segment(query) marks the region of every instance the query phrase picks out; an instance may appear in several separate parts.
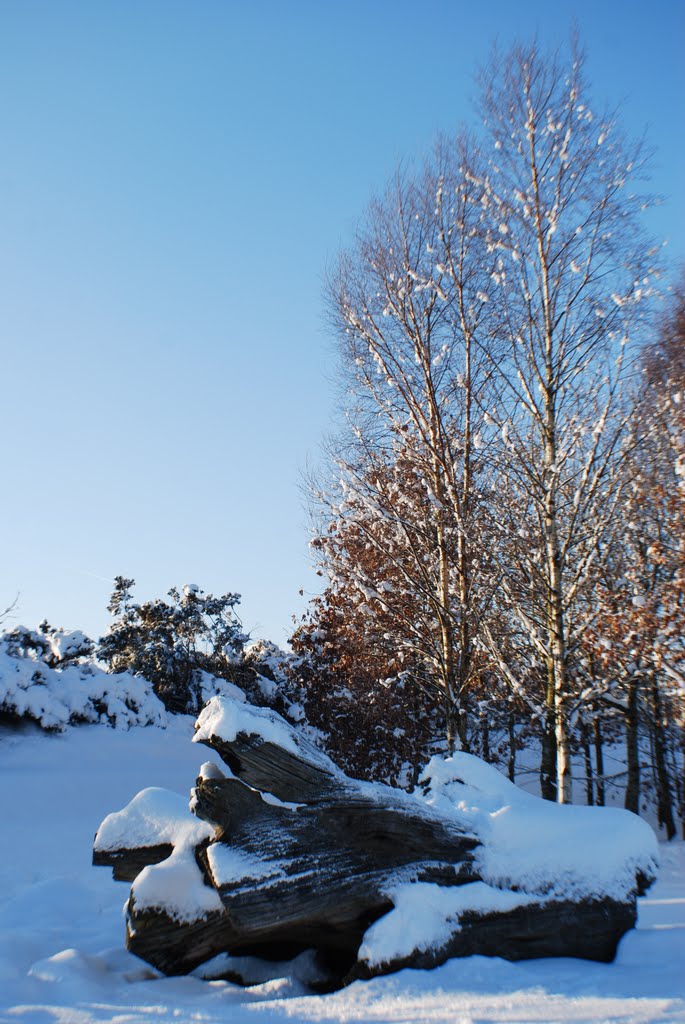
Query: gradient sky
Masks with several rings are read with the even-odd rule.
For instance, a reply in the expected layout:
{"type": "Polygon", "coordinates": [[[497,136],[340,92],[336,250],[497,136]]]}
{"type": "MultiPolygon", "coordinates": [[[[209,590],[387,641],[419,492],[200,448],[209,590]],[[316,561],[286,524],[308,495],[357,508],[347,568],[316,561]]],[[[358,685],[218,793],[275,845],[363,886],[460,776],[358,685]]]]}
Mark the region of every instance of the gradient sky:
{"type": "Polygon", "coordinates": [[[587,48],[596,107],[623,102],[623,121],[634,137],[646,132],[654,148],[653,187],[668,199],[651,221],[677,263],[685,258],[684,214],[685,6],[680,0],[564,2],[529,0],[488,2],[376,0],[262,2],[134,0],[0,2],[0,252],[0,435],[3,495],[0,504],[0,608],[19,595],[14,620],[33,626],[45,615],[55,624],[99,634],[107,626],[106,606],[114,574],[135,576],[140,599],[164,594],[170,586],[193,582],[212,592],[239,591],[245,628],[284,645],[292,618],[318,584],[310,568],[300,477],[334,420],[333,344],[325,329],[321,299],[322,275],[400,159],[421,158],[437,133],[473,119],[474,76],[497,36],[502,45],[537,34],[546,44],[565,44],[574,18],[587,48]]]}

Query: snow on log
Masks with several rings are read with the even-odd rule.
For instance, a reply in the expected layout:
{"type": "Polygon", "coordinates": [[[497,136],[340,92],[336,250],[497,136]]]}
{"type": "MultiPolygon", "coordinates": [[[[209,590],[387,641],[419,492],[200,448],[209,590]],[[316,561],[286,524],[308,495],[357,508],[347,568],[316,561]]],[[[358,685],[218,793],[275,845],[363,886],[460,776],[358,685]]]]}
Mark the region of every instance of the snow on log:
{"type": "Polygon", "coordinates": [[[629,812],[591,808],[558,807],[528,796],[479,759],[463,754],[430,761],[417,794],[350,779],[321,751],[274,712],[215,697],[198,717],[195,739],[219,753],[228,771],[209,763],[203,765],[188,807],[184,799],[163,790],[144,790],[123,811],[107,816],[95,838],[94,863],[113,866],[115,877],[133,881],[127,912],[127,946],[165,974],[187,973],[217,957],[235,964],[255,957],[284,960],[314,948],[333,986],[408,966],[431,968],[453,956],[494,955],[513,960],[544,956],[571,956],[610,961],[621,937],[636,921],[636,897],[655,877],[656,841],[650,828],[629,812]]]}
{"type": "Polygon", "coordinates": [[[200,821],[189,812],[187,798],[160,788],[149,788],[142,791],[121,811],[109,814],[99,827],[94,840],[93,864],[113,867],[114,879],[133,882],[145,867],[167,860],[177,847],[194,848],[213,835],[214,830],[205,822],[200,821]]]}

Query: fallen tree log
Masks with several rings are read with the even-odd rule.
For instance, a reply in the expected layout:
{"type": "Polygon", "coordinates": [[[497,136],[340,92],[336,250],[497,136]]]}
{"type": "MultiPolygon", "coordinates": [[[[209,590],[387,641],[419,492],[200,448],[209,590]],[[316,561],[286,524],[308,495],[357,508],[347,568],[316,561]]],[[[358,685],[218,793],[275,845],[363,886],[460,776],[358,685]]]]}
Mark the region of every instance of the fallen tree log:
{"type": "Polygon", "coordinates": [[[174,847],[172,843],[163,843],[151,846],[129,849],[117,849],[113,850],[99,849],[94,849],[93,856],[93,864],[97,866],[108,866],[112,868],[114,880],[133,882],[146,866],[156,864],[166,860],[173,852],[174,847]]]}
{"type": "MultiPolygon", "coordinates": [[[[534,871],[521,866],[511,838],[542,820],[565,835],[576,808],[546,808],[538,799],[526,805],[516,788],[479,760],[461,754],[447,762],[432,762],[425,779],[425,795],[416,795],[347,778],[319,749],[272,712],[216,697],[199,717],[194,738],[219,754],[228,772],[211,763],[202,766],[188,809],[182,798],[162,790],[143,790],[126,809],[106,818],[95,838],[94,863],[111,865],[116,877],[133,881],[127,912],[127,946],[165,974],[187,973],[220,954],[284,961],[310,948],[320,953],[332,985],[409,966],[431,968],[450,957],[477,953],[517,959],[541,956],[571,956],[610,961],[622,934],[635,923],[638,881],[653,878],[653,835],[638,818],[620,818],[624,829],[635,834],[627,854],[598,850],[594,856],[608,860],[605,872],[594,885],[578,872],[530,857],[534,871]],[[502,819],[511,824],[504,842],[497,830],[502,819]],[[514,850],[514,870],[506,865],[506,849],[514,850]],[[496,809],[477,807],[475,797],[496,809]],[[502,803],[502,786],[512,805],[502,803]]],[[[583,820],[578,842],[587,844],[591,837],[583,820]]]]}

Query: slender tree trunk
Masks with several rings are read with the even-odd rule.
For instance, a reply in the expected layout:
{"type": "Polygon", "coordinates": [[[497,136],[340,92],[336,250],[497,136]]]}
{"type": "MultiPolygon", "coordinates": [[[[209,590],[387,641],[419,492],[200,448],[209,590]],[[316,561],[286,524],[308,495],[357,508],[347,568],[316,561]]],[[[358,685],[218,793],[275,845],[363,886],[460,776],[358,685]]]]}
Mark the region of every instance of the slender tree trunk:
{"type": "Polygon", "coordinates": [[[599,715],[595,713],[593,721],[593,730],[595,757],[596,800],[597,806],[605,806],[605,789],[604,772],[603,749],[603,739],[599,715]]]}
{"type": "Polygon", "coordinates": [[[464,357],[465,361],[464,374],[466,400],[464,418],[462,473],[457,547],[460,612],[459,633],[460,650],[459,654],[458,679],[462,750],[468,750],[467,719],[466,708],[473,664],[473,642],[471,632],[471,573],[469,547],[467,532],[470,515],[472,482],[471,475],[471,412],[472,392],[471,369],[471,339],[468,331],[465,336],[464,357]]]}
{"type": "Polygon", "coordinates": [[[459,660],[456,656],[452,623],[450,612],[449,561],[445,543],[444,526],[441,521],[438,528],[439,582],[439,590],[438,613],[440,624],[442,673],[443,677],[443,686],[448,707],[447,716],[447,730],[448,748],[451,755],[457,747],[465,751],[469,751],[467,714],[464,704],[464,694],[459,677],[459,660]]]}
{"type": "Polygon", "coordinates": [[[508,762],[508,776],[511,782],[515,783],[516,767],[516,747],[515,722],[513,714],[509,714],[508,723],[509,751],[508,762]]]}
{"type": "Polygon", "coordinates": [[[567,680],[561,552],[558,531],[558,514],[556,498],[557,482],[557,414],[558,380],[556,376],[557,354],[550,287],[550,271],[548,245],[549,238],[543,225],[544,211],[537,157],[535,127],[531,124],[529,131],[529,153],[532,191],[534,198],[536,233],[541,289],[544,338],[544,419],[540,421],[544,451],[544,538],[547,567],[548,646],[551,657],[556,757],[557,802],[572,803],[572,775],[569,726],[567,712],[567,680]]]}
{"type": "Polygon", "coordinates": [[[557,751],[557,801],[563,804],[572,802],[572,772],[570,734],[566,713],[565,698],[562,692],[556,695],[556,729],[557,751]]]}
{"type": "Polygon", "coordinates": [[[460,649],[458,663],[458,684],[459,728],[461,746],[465,751],[469,751],[468,728],[468,718],[466,708],[467,694],[470,683],[471,669],[471,641],[468,617],[465,611],[465,603],[462,596],[461,604],[460,639],[460,649]]]}
{"type": "MultiPolygon", "coordinates": [[[[446,710],[446,728],[448,751],[450,755],[459,747],[464,748],[465,723],[463,719],[458,690],[457,677],[457,669],[450,612],[449,562],[446,548],[443,515],[442,509],[439,514],[437,528],[437,551],[439,563],[438,591],[436,595],[436,610],[440,631],[441,683],[444,694],[446,710]]],[[[437,478],[439,471],[436,467],[436,494],[440,494],[437,478]]]]}
{"type": "Polygon", "coordinates": [[[442,683],[447,704],[447,738],[448,750],[451,755],[456,748],[467,749],[467,724],[459,678],[459,666],[455,651],[452,609],[450,571],[451,567],[445,528],[445,485],[439,453],[442,448],[438,411],[432,392],[429,397],[431,409],[430,439],[432,451],[432,489],[438,504],[436,528],[436,540],[438,563],[438,575],[436,599],[436,608],[440,632],[442,683]]]}
{"type": "Polygon", "coordinates": [[[440,613],[441,647],[441,671],[446,713],[446,729],[448,752],[450,756],[457,749],[465,749],[462,739],[463,725],[461,712],[456,691],[456,670],[451,631],[443,608],[440,613]]]}
{"type": "Polygon", "coordinates": [[[655,673],[650,672],[650,687],[652,702],[655,762],[657,782],[657,803],[658,821],[666,830],[668,840],[673,839],[677,833],[673,814],[673,800],[671,783],[667,765],[666,748],[660,693],[655,673]]]}
{"type": "Polygon", "coordinates": [[[554,704],[554,678],[553,667],[550,660],[548,664],[548,673],[546,697],[546,711],[541,740],[541,755],[540,778],[541,794],[544,800],[557,801],[557,759],[554,704]]]}
{"type": "Polygon", "coordinates": [[[587,723],[583,721],[581,732],[581,738],[585,768],[586,784],[586,802],[589,807],[595,805],[594,785],[593,770],[591,754],[590,735],[587,723]]]}
{"type": "Polygon", "coordinates": [[[459,747],[459,736],[458,715],[452,694],[447,689],[445,692],[445,718],[446,730],[447,750],[448,756],[452,756],[459,747]]]}
{"type": "MultiPolygon", "coordinates": [[[[572,803],[572,776],[570,734],[567,709],[568,700],[563,605],[563,592],[560,555],[556,527],[556,515],[553,491],[551,486],[546,504],[545,521],[549,588],[548,603],[548,634],[550,653],[550,664],[553,695],[554,721],[556,741],[556,767],[557,801],[561,803],[572,803]]],[[[550,472],[555,471],[550,463],[550,472]]]]}
{"type": "Polygon", "coordinates": [[[633,675],[628,685],[628,696],[625,722],[626,734],[626,749],[627,781],[624,804],[625,808],[639,815],[640,785],[639,737],[639,682],[633,675]]]}

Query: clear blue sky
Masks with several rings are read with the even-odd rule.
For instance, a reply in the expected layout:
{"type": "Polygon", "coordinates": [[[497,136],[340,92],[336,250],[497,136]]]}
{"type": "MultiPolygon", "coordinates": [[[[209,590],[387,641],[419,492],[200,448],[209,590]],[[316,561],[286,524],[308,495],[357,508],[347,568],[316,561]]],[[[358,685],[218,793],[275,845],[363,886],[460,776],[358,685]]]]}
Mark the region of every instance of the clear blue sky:
{"type": "Polygon", "coordinates": [[[399,159],[421,157],[436,133],[472,119],[473,79],[496,35],[502,45],[537,32],[544,42],[565,43],[574,17],[586,45],[597,107],[622,101],[624,122],[634,136],[646,130],[655,150],[653,187],[670,198],[653,220],[677,261],[684,258],[685,5],[678,0],[565,2],[496,0],[485,4],[438,0],[428,4],[398,0],[278,2],[4,0],[0,5],[0,381],[1,500],[0,505],[0,605],[20,594],[16,620],[33,626],[42,618],[97,634],[106,627],[109,580],[117,573],[136,577],[140,598],[164,594],[171,585],[192,582],[214,592],[239,591],[246,628],[284,644],[293,614],[304,607],[297,590],[314,591],[299,478],[333,420],[332,347],[322,317],[321,282],[326,265],[348,239],[372,194],[381,189],[399,159]]]}

